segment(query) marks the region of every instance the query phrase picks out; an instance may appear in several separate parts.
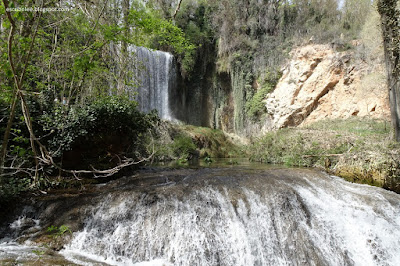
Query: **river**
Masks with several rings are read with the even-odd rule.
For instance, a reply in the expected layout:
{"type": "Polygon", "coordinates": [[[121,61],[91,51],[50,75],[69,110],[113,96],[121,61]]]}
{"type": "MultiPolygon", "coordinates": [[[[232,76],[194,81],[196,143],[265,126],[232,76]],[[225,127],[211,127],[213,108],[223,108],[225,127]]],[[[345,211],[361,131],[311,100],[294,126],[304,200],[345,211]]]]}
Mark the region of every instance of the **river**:
{"type": "Polygon", "coordinates": [[[4,225],[0,231],[3,235],[0,241],[0,262],[32,262],[42,260],[43,264],[114,265],[391,265],[400,265],[400,195],[378,188],[365,185],[353,184],[314,169],[294,169],[249,165],[205,167],[184,169],[168,168],[148,168],[140,171],[136,174],[95,186],[89,193],[78,195],[62,195],[44,200],[37,199],[31,206],[26,206],[16,213],[13,221],[4,225]],[[50,224],[67,224],[74,232],[60,251],[50,255],[37,255],[35,238],[50,224]]]}

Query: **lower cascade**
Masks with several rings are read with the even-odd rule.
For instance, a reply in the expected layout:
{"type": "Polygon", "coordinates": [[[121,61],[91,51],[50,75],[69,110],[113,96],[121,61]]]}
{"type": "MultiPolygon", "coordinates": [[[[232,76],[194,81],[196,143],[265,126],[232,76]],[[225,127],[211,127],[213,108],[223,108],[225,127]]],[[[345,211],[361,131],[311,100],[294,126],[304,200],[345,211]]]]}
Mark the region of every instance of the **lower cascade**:
{"type": "Polygon", "coordinates": [[[173,118],[170,107],[170,90],[174,89],[176,76],[174,66],[173,57],[170,53],[159,51],[152,51],[143,47],[130,47],[132,52],[135,54],[135,62],[131,63],[135,65],[135,78],[137,81],[137,94],[136,99],[139,105],[139,110],[143,112],[148,112],[152,110],[157,110],[160,118],[167,120],[172,120],[173,118]]]}
{"type": "MultiPolygon", "coordinates": [[[[85,209],[82,228],[73,234],[71,239],[60,252],[70,262],[82,265],[298,265],[400,265],[400,195],[379,188],[349,183],[339,178],[308,169],[279,169],[269,170],[243,169],[233,168],[160,170],[142,173],[139,178],[128,177],[113,181],[101,187],[102,193],[81,208],[85,209]]],[[[0,244],[0,262],[2,248],[0,244]]]]}

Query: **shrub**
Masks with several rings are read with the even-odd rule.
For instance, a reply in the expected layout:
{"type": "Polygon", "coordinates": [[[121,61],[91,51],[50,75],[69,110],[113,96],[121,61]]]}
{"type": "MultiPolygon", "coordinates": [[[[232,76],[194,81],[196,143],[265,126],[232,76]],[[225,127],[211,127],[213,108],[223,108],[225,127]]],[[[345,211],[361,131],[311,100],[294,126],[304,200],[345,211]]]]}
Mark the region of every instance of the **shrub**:
{"type": "Polygon", "coordinates": [[[62,156],[67,167],[73,167],[77,163],[87,167],[90,164],[106,164],[105,167],[116,162],[115,160],[119,161],[119,156],[124,155],[134,157],[145,152],[145,146],[148,141],[149,131],[152,131],[153,123],[158,119],[156,113],[144,114],[138,111],[136,107],[137,103],[121,96],[108,96],[92,102],[84,106],[74,106],[67,110],[64,105],[56,107],[53,112],[44,115],[39,119],[42,125],[45,133],[50,135],[45,139],[48,147],[53,156],[61,158],[62,156]]]}
{"type": "Polygon", "coordinates": [[[251,100],[246,103],[246,108],[248,115],[251,119],[256,120],[263,114],[266,112],[266,107],[264,102],[263,102],[266,97],[267,94],[271,91],[271,87],[270,86],[266,86],[257,91],[251,99],[251,100]]]}
{"type": "Polygon", "coordinates": [[[197,147],[196,146],[193,142],[191,137],[184,135],[180,135],[175,138],[173,143],[172,144],[172,148],[174,152],[174,155],[180,158],[185,160],[190,159],[195,152],[197,147]]]}
{"type": "Polygon", "coordinates": [[[59,227],[52,225],[47,228],[47,232],[51,234],[52,237],[57,238],[63,236],[65,234],[72,234],[72,231],[70,229],[67,225],[62,225],[59,227]]]}
{"type": "Polygon", "coordinates": [[[28,190],[32,180],[29,178],[24,178],[6,178],[3,183],[3,184],[0,185],[0,214],[3,212],[7,212],[7,211],[10,206],[10,205],[17,195],[28,190]]]}
{"type": "Polygon", "coordinates": [[[260,117],[260,116],[266,113],[266,109],[264,101],[269,93],[273,91],[277,84],[282,74],[281,72],[275,69],[270,69],[266,71],[259,77],[258,82],[261,88],[255,92],[255,93],[246,103],[246,109],[248,117],[256,122],[260,117]]]}

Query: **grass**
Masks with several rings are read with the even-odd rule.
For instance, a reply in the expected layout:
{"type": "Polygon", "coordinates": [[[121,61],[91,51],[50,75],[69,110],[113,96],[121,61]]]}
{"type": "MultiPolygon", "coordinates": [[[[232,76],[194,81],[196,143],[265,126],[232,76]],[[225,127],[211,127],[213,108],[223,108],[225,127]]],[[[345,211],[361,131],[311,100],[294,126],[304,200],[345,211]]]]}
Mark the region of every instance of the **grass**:
{"type": "Polygon", "coordinates": [[[245,157],[244,148],[235,137],[229,135],[220,130],[202,127],[198,127],[189,125],[177,125],[166,122],[162,122],[159,128],[160,133],[155,145],[156,149],[155,157],[155,161],[164,161],[175,160],[185,162],[195,157],[200,158],[232,158],[245,157]]]}
{"type": "Polygon", "coordinates": [[[316,122],[304,128],[314,130],[333,131],[339,133],[348,133],[352,134],[363,137],[361,136],[390,137],[392,133],[392,128],[390,122],[383,120],[369,119],[365,119],[353,117],[345,120],[324,120],[316,122]]]}
{"type": "Polygon", "coordinates": [[[269,163],[285,164],[291,166],[316,167],[324,169],[331,173],[342,177],[349,181],[385,187],[400,193],[400,173],[398,165],[400,160],[400,144],[392,141],[392,129],[389,122],[380,120],[353,118],[345,120],[330,120],[320,121],[305,127],[283,129],[268,133],[264,136],[253,141],[248,150],[251,160],[269,163]]]}
{"type": "Polygon", "coordinates": [[[200,158],[210,157],[215,158],[236,158],[245,156],[243,149],[236,139],[220,130],[203,127],[198,127],[187,125],[182,127],[183,131],[192,138],[200,153],[200,158]]]}

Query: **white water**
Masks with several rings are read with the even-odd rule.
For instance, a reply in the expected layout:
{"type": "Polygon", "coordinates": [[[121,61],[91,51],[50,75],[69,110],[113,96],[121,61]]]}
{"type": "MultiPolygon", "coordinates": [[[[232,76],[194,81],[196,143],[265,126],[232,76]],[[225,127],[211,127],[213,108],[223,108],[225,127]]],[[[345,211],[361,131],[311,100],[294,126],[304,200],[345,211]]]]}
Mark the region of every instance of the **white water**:
{"type": "Polygon", "coordinates": [[[175,75],[173,65],[173,57],[170,53],[159,51],[152,51],[143,47],[130,47],[131,51],[135,54],[136,58],[135,67],[136,78],[138,82],[137,94],[136,99],[139,104],[139,109],[144,112],[148,112],[154,109],[158,111],[160,118],[167,120],[172,120],[173,118],[171,114],[169,92],[174,85],[175,75]]]}
{"type": "MultiPolygon", "coordinates": [[[[206,169],[189,176],[174,185],[154,187],[152,191],[127,190],[110,193],[98,204],[92,208],[83,230],[74,234],[72,241],[61,253],[72,262],[85,264],[85,258],[112,265],[394,265],[400,265],[400,195],[377,188],[349,183],[337,178],[310,171],[305,171],[293,174],[287,170],[270,174],[262,172],[244,173],[236,171],[206,169]],[[285,176],[279,175],[288,172],[285,176]]],[[[160,178],[171,180],[172,175],[161,173],[160,178]]]]}

